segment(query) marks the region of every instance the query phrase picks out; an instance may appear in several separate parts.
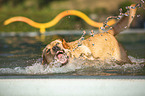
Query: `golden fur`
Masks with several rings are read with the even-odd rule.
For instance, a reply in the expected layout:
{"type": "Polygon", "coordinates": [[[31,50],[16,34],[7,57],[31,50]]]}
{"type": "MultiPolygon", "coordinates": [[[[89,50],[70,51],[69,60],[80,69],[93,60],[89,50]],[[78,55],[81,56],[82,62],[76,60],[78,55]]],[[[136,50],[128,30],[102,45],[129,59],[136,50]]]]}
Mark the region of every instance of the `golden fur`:
{"type": "MultiPolygon", "coordinates": [[[[113,28],[107,31],[109,32],[100,33],[90,37],[84,40],[78,40],[71,42],[66,42],[64,39],[62,40],[59,39],[51,42],[51,43],[47,45],[43,51],[42,55],[43,59],[42,64],[46,63],[48,64],[53,61],[56,60],[60,61],[63,64],[61,65],[66,64],[69,62],[71,62],[72,59],[77,58],[93,60],[96,59],[102,60],[106,60],[106,59],[118,61],[118,62],[123,63],[127,62],[131,63],[131,62],[128,57],[125,50],[124,49],[121,44],[119,44],[115,37],[115,35],[119,34],[122,31],[128,27],[129,27],[132,21],[135,16],[136,10],[136,8],[130,8],[130,12],[129,16],[124,16],[119,20],[117,24],[112,27],[113,28]]],[[[133,7],[136,5],[134,4],[130,5],[133,7]]]]}

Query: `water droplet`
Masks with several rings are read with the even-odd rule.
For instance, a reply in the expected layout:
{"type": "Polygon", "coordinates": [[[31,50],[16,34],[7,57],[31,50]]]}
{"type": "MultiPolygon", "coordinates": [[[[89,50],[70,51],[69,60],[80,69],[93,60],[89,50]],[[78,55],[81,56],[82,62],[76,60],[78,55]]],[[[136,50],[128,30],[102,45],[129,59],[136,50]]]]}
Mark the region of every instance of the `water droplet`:
{"type": "Polygon", "coordinates": [[[122,8],[119,9],[120,13],[122,13],[122,8]]]}
{"type": "Polygon", "coordinates": [[[124,8],[129,9],[130,6],[127,6],[124,8]]]}
{"type": "Polygon", "coordinates": [[[129,16],[129,14],[127,13],[123,14],[126,16],[129,16]]]}
{"type": "Polygon", "coordinates": [[[121,19],[119,16],[117,19],[121,19]]]}
{"type": "Polygon", "coordinates": [[[139,4],[136,4],[135,9],[136,7],[139,8],[142,6],[141,3],[137,3],[139,4]]]}
{"type": "Polygon", "coordinates": [[[83,37],[86,33],[86,32],[84,29],[83,33],[83,37]]]}
{"type": "Polygon", "coordinates": [[[105,27],[100,27],[100,29],[104,31],[105,29],[105,27]]]}
{"type": "Polygon", "coordinates": [[[82,37],[81,40],[84,40],[84,37],[82,37]]]}
{"type": "Polygon", "coordinates": [[[70,18],[70,16],[67,17],[70,18]]]}
{"type": "Polygon", "coordinates": [[[140,17],[140,15],[137,15],[137,17],[140,17]]]}
{"type": "Polygon", "coordinates": [[[78,46],[78,47],[82,45],[81,44],[79,45],[78,46]]]}
{"type": "Polygon", "coordinates": [[[92,29],[90,34],[93,38],[94,34],[94,31],[92,29]]]}
{"type": "Polygon", "coordinates": [[[142,3],[144,3],[144,0],[141,0],[142,3]]]}
{"type": "Polygon", "coordinates": [[[123,27],[126,28],[127,28],[127,26],[123,27]]]}
{"type": "Polygon", "coordinates": [[[135,9],[137,7],[132,7],[130,8],[135,9]]]}
{"type": "Polygon", "coordinates": [[[94,35],[91,34],[92,38],[94,35]]]}
{"type": "Polygon", "coordinates": [[[112,30],[112,27],[110,27],[110,30],[112,30]]]}

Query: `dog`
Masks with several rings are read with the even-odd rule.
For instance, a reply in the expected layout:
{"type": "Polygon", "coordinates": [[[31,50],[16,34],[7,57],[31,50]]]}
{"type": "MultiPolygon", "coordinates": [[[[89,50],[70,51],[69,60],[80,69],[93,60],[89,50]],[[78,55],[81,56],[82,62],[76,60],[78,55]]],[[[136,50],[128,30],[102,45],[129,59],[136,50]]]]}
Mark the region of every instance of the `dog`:
{"type": "Polygon", "coordinates": [[[122,17],[113,27],[106,32],[96,34],[84,40],[79,40],[81,39],[71,42],[67,42],[63,39],[58,39],[54,41],[53,41],[45,47],[42,53],[42,59],[43,57],[42,64],[48,64],[51,62],[56,61],[62,64],[60,65],[63,66],[67,64],[73,60],[73,59],[78,58],[92,60],[98,59],[101,60],[114,60],[120,63],[120,64],[125,63],[131,63],[130,59],[129,59],[127,54],[125,50],[120,43],[116,40],[115,36],[121,32],[122,31],[129,27],[135,16],[136,12],[135,4],[130,5],[129,16],[122,16],[122,17]]]}

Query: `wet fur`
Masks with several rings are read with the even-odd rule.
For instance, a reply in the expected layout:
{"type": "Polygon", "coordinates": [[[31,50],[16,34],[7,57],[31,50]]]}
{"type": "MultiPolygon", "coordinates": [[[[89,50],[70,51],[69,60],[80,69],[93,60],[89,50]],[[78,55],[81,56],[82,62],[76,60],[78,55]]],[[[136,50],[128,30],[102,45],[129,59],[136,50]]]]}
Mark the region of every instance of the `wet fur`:
{"type": "MultiPolygon", "coordinates": [[[[114,25],[112,29],[108,30],[108,32],[100,33],[90,37],[86,39],[81,41],[81,46],[78,46],[78,42],[80,42],[80,40],[78,40],[71,42],[67,42],[64,40],[56,40],[47,45],[45,49],[44,49],[42,54],[43,60],[42,64],[43,63],[50,63],[50,61],[53,61],[55,53],[51,52],[51,54],[46,53],[46,52],[48,48],[51,49],[52,49],[54,45],[55,47],[58,41],[60,44],[59,46],[61,50],[65,50],[66,53],[69,57],[69,61],[70,63],[72,59],[77,58],[87,59],[92,60],[97,59],[104,60],[108,59],[110,60],[114,60],[120,63],[127,63],[125,62],[131,63],[131,62],[128,57],[126,52],[122,46],[123,45],[119,44],[115,37],[118,34],[122,31],[126,29],[126,26],[129,27],[132,21],[135,16],[136,11],[136,7],[135,9],[132,8],[131,7],[129,16],[125,16],[120,19],[116,25],[114,25]]],[[[135,6],[135,4],[130,5],[133,6],[135,6]]]]}

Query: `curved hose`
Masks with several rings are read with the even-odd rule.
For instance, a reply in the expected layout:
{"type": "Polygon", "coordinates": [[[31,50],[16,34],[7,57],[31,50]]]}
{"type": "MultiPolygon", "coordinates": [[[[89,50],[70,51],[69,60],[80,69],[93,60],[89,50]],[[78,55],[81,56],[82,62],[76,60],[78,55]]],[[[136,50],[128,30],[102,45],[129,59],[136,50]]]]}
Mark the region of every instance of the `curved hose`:
{"type": "MultiPolygon", "coordinates": [[[[52,20],[47,23],[39,23],[35,22],[28,18],[20,16],[14,17],[11,18],[6,20],[4,23],[4,25],[7,25],[13,22],[18,21],[24,22],[34,27],[39,28],[40,28],[40,32],[43,33],[45,32],[45,28],[49,28],[53,26],[59,22],[63,17],[70,15],[74,15],[79,17],[83,19],[85,22],[94,27],[98,27],[99,28],[103,26],[103,23],[101,23],[91,20],[88,16],[81,12],[76,10],[68,10],[64,11],[59,14],[52,20]]],[[[110,20],[107,24],[110,26],[116,23],[116,20],[112,19],[113,20],[110,20]]]]}

